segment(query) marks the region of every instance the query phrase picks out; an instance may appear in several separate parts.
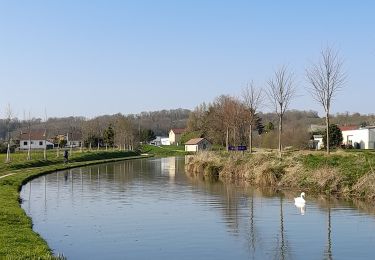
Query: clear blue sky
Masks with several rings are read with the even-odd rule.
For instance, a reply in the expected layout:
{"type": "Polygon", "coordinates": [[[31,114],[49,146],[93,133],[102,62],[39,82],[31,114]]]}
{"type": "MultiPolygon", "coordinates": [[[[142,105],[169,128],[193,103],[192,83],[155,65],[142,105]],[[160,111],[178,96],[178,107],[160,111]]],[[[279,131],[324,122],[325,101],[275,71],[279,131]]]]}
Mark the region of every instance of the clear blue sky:
{"type": "Polygon", "coordinates": [[[337,98],[333,106],[333,112],[350,112],[373,113],[375,100],[375,14],[375,1],[316,0],[312,1],[291,0],[227,1],[173,1],[155,0],[113,1],[46,1],[0,1],[0,109],[2,118],[7,102],[21,119],[24,110],[34,116],[44,117],[45,107],[49,116],[81,115],[90,117],[101,114],[128,113],[171,108],[192,108],[204,101],[209,102],[221,94],[240,95],[241,89],[250,79],[263,88],[276,68],[283,64],[288,64],[295,74],[299,95],[292,104],[290,108],[322,111],[306,92],[305,68],[313,61],[318,60],[320,49],[328,44],[336,46],[345,61],[345,68],[348,74],[347,85],[337,98]]]}

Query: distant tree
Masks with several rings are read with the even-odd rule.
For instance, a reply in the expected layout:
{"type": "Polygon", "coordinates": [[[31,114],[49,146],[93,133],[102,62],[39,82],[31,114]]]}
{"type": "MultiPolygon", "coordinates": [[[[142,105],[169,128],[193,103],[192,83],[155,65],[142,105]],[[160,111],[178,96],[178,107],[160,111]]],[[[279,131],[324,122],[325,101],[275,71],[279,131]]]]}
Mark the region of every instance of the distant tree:
{"type": "Polygon", "coordinates": [[[114,130],[112,124],[110,124],[107,129],[104,130],[103,137],[105,144],[111,147],[115,146],[114,145],[114,137],[115,135],[114,130]]]}
{"type": "Polygon", "coordinates": [[[306,69],[307,78],[311,86],[310,91],[313,97],[316,101],[322,105],[325,111],[326,119],[326,135],[325,135],[328,140],[328,145],[325,147],[328,155],[330,151],[329,131],[330,119],[330,112],[332,101],[334,97],[337,93],[343,87],[345,80],[346,76],[342,69],[343,64],[342,60],[338,57],[338,52],[333,50],[331,47],[327,47],[327,48],[321,51],[321,60],[318,64],[313,64],[307,71],[306,69]]]}
{"type": "Polygon", "coordinates": [[[156,136],[153,130],[149,129],[142,129],[140,133],[140,140],[141,142],[145,142],[147,143],[155,139],[156,137],[156,136]]]}
{"type": "Polygon", "coordinates": [[[274,108],[275,113],[278,115],[279,123],[278,140],[278,148],[280,157],[281,157],[282,147],[282,139],[283,123],[284,115],[290,104],[292,99],[295,95],[295,89],[293,83],[293,74],[289,72],[285,66],[283,66],[276,71],[275,72],[274,77],[268,81],[268,89],[267,94],[274,108]]]}
{"type": "Polygon", "coordinates": [[[259,106],[261,105],[263,98],[262,94],[262,90],[255,87],[253,82],[250,82],[242,91],[242,93],[243,103],[246,109],[249,125],[249,150],[250,154],[252,152],[253,138],[253,133],[252,131],[257,118],[256,114],[257,114],[259,106]]]}
{"type": "MultiPolygon", "coordinates": [[[[335,124],[331,124],[329,127],[329,132],[328,130],[329,135],[329,139],[328,137],[330,147],[339,147],[342,143],[343,139],[342,132],[339,127],[335,124]]],[[[327,144],[327,136],[325,135],[323,135],[323,142],[326,148],[327,144]]]]}
{"type": "Polygon", "coordinates": [[[268,122],[265,127],[265,129],[264,129],[266,133],[267,133],[274,130],[274,124],[272,122],[268,122]]]}

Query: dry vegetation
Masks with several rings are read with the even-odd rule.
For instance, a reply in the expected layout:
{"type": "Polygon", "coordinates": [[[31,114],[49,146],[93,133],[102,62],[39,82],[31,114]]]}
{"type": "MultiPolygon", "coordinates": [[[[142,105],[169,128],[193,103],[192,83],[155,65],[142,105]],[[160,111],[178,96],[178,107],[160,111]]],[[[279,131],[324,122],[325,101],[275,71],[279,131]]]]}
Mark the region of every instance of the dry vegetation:
{"type": "Polygon", "coordinates": [[[252,185],[260,187],[267,187],[286,190],[291,189],[297,189],[317,193],[333,194],[344,197],[354,197],[368,199],[375,199],[375,173],[372,166],[375,165],[375,153],[367,152],[347,152],[339,151],[330,156],[327,156],[320,152],[296,151],[285,153],[283,159],[279,159],[276,152],[270,151],[263,151],[252,154],[233,153],[221,152],[202,152],[190,158],[186,165],[187,171],[192,174],[203,173],[207,176],[216,176],[222,180],[227,181],[244,181],[252,185]]]}

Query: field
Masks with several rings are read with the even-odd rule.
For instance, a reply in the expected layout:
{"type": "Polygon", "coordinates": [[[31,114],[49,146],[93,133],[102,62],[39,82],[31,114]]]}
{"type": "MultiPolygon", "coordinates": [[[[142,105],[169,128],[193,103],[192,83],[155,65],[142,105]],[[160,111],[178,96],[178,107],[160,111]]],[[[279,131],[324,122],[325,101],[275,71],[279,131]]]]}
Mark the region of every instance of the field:
{"type": "Polygon", "coordinates": [[[179,156],[183,156],[189,154],[189,153],[184,151],[185,147],[183,145],[177,146],[172,145],[168,146],[160,146],[148,145],[144,145],[141,147],[141,151],[142,153],[151,154],[160,157],[179,156]]]}

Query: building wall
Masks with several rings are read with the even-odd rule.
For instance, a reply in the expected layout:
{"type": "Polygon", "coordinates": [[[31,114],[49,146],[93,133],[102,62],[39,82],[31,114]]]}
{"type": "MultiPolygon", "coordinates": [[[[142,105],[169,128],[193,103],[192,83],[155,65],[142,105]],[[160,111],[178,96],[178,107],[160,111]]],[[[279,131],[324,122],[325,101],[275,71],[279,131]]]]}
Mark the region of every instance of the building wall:
{"type": "Polygon", "coordinates": [[[372,148],[374,144],[372,143],[370,147],[369,132],[370,129],[356,129],[358,130],[354,130],[342,131],[343,139],[343,143],[345,144],[349,144],[351,143],[355,148],[355,143],[357,143],[360,145],[360,149],[367,149],[372,148]]]}
{"type": "Polygon", "coordinates": [[[173,131],[170,131],[169,134],[169,140],[171,145],[174,144],[175,144],[175,135],[173,131]]]}
{"type": "Polygon", "coordinates": [[[369,129],[369,149],[375,149],[375,129],[369,129]]]}
{"type": "MultiPolygon", "coordinates": [[[[44,149],[46,144],[44,140],[31,140],[31,149],[44,149]]],[[[28,150],[29,148],[29,140],[20,140],[20,149],[23,150],[28,150]]],[[[47,141],[47,145],[49,144],[53,145],[53,144],[47,141]]]]}
{"type": "Polygon", "coordinates": [[[67,142],[66,146],[69,147],[74,147],[72,148],[79,147],[81,146],[81,142],[79,141],[67,141],[67,142]]]}
{"type": "Polygon", "coordinates": [[[193,145],[185,145],[185,151],[192,152],[194,152],[208,150],[211,148],[211,144],[206,140],[201,141],[199,144],[193,145]]]}
{"type": "Polygon", "coordinates": [[[168,138],[161,138],[161,145],[170,145],[170,139],[168,138]]]}
{"type": "Polygon", "coordinates": [[[181,136],[181,134],[176,134],[172,131],[169,132],[169,137],[170,145],[174,145],[179,144],[181,136]]]}
{"type": "Polygon", "coordinates": [[[185,151],[192,152],[197,152],[198,150],[198,145],[185,145],[185,151]]]}

